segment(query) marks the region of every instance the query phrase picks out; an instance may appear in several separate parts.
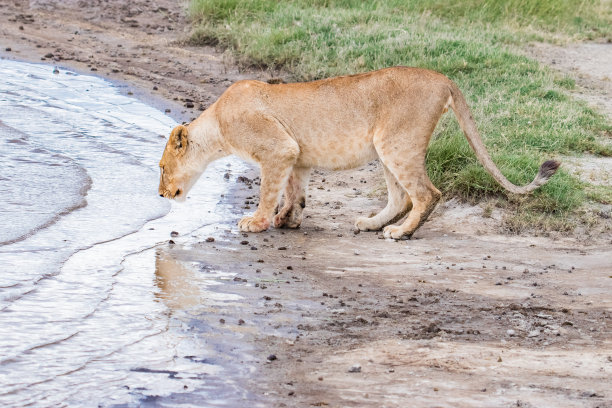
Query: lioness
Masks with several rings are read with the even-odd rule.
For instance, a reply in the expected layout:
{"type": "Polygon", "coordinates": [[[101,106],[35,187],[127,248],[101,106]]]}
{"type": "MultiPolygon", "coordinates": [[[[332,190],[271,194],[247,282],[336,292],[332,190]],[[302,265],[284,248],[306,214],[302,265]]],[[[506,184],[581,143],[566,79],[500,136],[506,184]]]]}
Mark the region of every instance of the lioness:
{"type": "Polygon", "coordinates": [[[301,224],[310,168],[343,169],[355,168],[378,157],[383,166],[388,190],[388,204],[376,216],[357,218],[355,225],[358,230],[378,230],[384,227],[384,237],[398,239],[411,236],[433,210],[441,195],[429,179],[425,167],[426,150],[432,133],[442,114],[451,106],[470,145],[485,168],[504,188],[514,193],[525,194],[546,183],[560,165],[555,161],[545,161],[531,184],[519,187],[508,181],[492,161],[479,135],[466,101],[457,86],[444,75],[429,70],[404,67],[394,67],[361,74],[344,76],[305,83],[272,84],[251,80],[239,81],[228,88],[218,100],[187,126],[178,126],[172,131],[159,164],[161,171],[159,195],[172,199],[182,199],[211,161],[232,154],[257,163],[261,169],[260,203],[255,213],[240,220],[239,227],[242,231],[261,232],[270,226],[296,228],[301,224]],[[401,217],[410,210],[409,214],[400,225],[387,225],[401,217]],[[275,214],[282,190],[285,198],[283,206],[275,214]]]}

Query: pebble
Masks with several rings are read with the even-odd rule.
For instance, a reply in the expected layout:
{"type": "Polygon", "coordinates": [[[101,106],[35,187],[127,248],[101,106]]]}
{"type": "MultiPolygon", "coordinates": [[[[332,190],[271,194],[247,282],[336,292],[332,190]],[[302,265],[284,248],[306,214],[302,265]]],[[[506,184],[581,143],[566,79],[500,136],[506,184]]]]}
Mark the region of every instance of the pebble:
{"type": "Polygon", "coordinates": [[[212,237],[208,237],[206,240],[206,242],[213,242],[216,240],[212,237]]]}
{"type": "Polygon", "coordinates": [[[359,255],[360,254],[359,250],[355,249],[354,251],[354,255],[359,255]]]}
{"type": "Polygon", "coordinates": [[[354,364],[356,365],[351,366],[348,371],[350,373],[357,373],[361,372],[361,366],[358,364],[354,364]]]}
{"type": "Polygon", "coordinates": [[[244,325],[245,323],[246,322],[242,319],[239,319],[238,324],[239,325],[244,325]]]}
{"type": "Polygon", "coordinates": [[[244,240],[239,243],[242,245],[248,245],[249,242],[245,240],[244,240]]]}
{"type": "Polygon", "coordinates": [[[5,51],[9,52],[13,50],[9,47],[8,47],[4,49],[6,50],[5,51]]]}
{"type": "Polygon", "coordinates": [[[529,332],[527,337],[538,337],[540,335],[540,331],[538,330],[534,330],[529,332]]]}
{"type": "Polygon", "coordinates": [[[170,234],[171,237],[176,237],[180,234],[176,231],[172,231],[170,234]]]}
{"type": "Polygon", "coordinates": [[[272,354],[268,356],[267,359],[267,360],[272,361],[277,360],[277,356],[274,354],[272,354]]]}
{"type": "Polygon", "coordinates": [[[509,329],[510,330],[506,330],[508,331],[506,332],[508,336],[512,336],[511,337],[516,335],[516,334],[515,330],[509,329]]]}

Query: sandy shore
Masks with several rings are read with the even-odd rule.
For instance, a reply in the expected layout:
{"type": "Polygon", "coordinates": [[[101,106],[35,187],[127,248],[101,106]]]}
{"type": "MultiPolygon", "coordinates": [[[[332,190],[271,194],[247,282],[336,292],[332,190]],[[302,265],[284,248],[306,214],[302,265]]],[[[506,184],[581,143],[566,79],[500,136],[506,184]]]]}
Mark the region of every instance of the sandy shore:
{"type": "MultiPolygon", "coordinates": [[[[241,234],[235,229],[217,232],[214,242],[177,240],[177,245],[162,244],[159,248],[178,263],[194,261],[238,272],[242,280],[233,282],[231,289],[244,296],[246,306],[208,312],[207,319],[221,330],[241,330],[257,357],[258,372],[246,380],[267,406],[395,407],[550,406],[579,407],[612,406],[609,382],[612,374],[610,236],[600,236],[590,246],[577,239],[498,235],[501,213],[485,218],[483,207],[469,207],[450,201],[441,205],[411,241],[388,242],[375,232],[353,234],[353,219],[384,207],[382,170],[374,163],[354,171],[312,174],[305,220],[300,230],[273,230],[260,234],[241,234]]],[[[122,82],[125,90],[186,122],[193,118],[234,81],[245,77],[267,79],[278,74],[262,72],[241,72],[213,49],[183,46],[189,28],[182,7],[173,2],[137,0],[84,5],[78,2],[26,1],[0,1],[2,56],[29,61],[43,61],[122,82]]],[[[238,184],[230,196],[224,197],[224,203],[247,213],[258,186],[238,184]]]]}

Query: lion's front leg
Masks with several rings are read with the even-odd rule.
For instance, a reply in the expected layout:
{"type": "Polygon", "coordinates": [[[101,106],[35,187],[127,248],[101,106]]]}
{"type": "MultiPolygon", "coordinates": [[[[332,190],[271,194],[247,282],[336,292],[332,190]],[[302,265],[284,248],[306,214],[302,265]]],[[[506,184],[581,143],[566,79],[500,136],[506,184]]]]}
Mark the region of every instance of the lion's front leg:
{"type": "Polygon", "coordinates": [[[238,225],[241,231],[248,232],[260,232],[269,228],[277,206],[280,191],[284,188],[291,173],[294,160],[288,159],[283,163],[282,161],[268,164],[261,166],[261,177],[260,198],[258,208],[252,216],[246,216],[241,219],[238,225]]]}
{"type": "Polygon", "coordinates": [[[274,217],[273,224],[275,228],[279,228],[283,227],[290,228],[298,228],[301,224],[303,216],[303,210],[305,206],[306,190],[309,178],[311,168],[294,168],[288,180],[284,194],[285,198],[283,206],[274,217]]]}

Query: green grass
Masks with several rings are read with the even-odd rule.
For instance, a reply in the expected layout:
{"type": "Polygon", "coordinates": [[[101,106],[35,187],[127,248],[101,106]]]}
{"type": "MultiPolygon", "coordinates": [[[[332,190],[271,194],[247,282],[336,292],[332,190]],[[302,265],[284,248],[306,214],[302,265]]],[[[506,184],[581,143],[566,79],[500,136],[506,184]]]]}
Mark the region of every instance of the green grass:
{"type": "MultiPolygon", "coordinates": [[[[576,85],[572,79],[555,73],[520,54],[517,47],[531,40],[562,42],[581,39],[612,38],[612,3],[608,0],[436,0],[311,0],[191,0],[190,13],[194,23],[192,43],[220,45],[232,52],[240,64],[265,68],[283,69],[292,80],[300,81],[371,70],[396,65],[424,67],[444,73],[457,83],[466,96],[488,149],[503,173],[514,183],[523,184],[531,181],[543,159],[578,153],[612,155],[612,149],[601,140],[612,137],[612,125],[603,117],[570,97],[568,91],[576,85]]],[[[507,196],[479,164],[452,116],[447,114],[438,126],[428,152],[427,165],[431,179],[444,193],[459,196],[469,200],[500,196],[535,217],[568,217],[588,199],[582,184],[562,170],[543,188],[526,200],[507,196]]]]}

